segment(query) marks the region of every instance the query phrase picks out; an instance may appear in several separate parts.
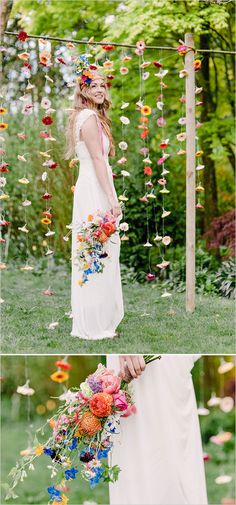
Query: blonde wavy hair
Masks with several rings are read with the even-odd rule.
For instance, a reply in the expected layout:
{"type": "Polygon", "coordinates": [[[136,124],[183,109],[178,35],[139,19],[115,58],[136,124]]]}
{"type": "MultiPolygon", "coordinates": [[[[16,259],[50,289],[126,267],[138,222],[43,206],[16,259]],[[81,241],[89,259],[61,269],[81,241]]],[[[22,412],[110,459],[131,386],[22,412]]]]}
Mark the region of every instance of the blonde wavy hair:
{"type": "MultiPolygon", "coordinates": [[[[65,159],[69,159],[74,157],[75,153],[76,135],[75,136],[76,119],[78,112],[86,108],[89,108],[96,111],[105,133],[108,137],[110,142],[109,156],[115,156],[115,149],[110,127],[111,127],[111,121],[108,116],[107,113],[111,106],[111,101],[108,95],[107,85],[105,85],[105,90],[106,90],[103,104],[96,104],[91,97],[88,92],[90,87],[83,83],[82,86],[78,80],[75,89],[73,104],[73,111],[70,112],[67,126],[66,131],[66,140],[65,159]]],[[[104,78],[101,76],[97,76],[97,78],[104,78]]]]}

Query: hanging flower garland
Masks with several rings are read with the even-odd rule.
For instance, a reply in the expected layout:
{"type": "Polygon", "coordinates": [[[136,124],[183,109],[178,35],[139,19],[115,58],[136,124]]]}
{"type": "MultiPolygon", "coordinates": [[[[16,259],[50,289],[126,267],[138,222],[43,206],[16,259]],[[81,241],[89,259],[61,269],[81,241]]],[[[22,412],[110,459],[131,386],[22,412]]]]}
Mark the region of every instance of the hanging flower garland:
{"type": "Polygon", "coordinates": [[[144,179],[144,196],[140,197],[139,201],[146,204],[146,242],[142,245],[148,249],[148,260],[149,272],[145,275],[146,279],[150,281],[155,279],[155,274],[151,272],[150,251],[152,245],[150,241],[149,217],[149,203],[156,199],[156,196],[154,192],[154,186],[151,178],[152,174],[152,170],[151,166],[152,162],[149,156],[149,148],[147,144],[148,136],[150,132],[149,127],[149,117],[152,113],[151,107],[145,103],[145,90],[144,81],[148,79],[151,74],[147,71],[143,72],[151,63],[144,60],[145,42],[141,40],[136,43],[135,53],[139,58],[139,99],[136,103],[137,109],[140,113],[138,128],[141,130],[140,137],[143,144],[139,152],[143,157],[144,169],[143,167],[144,179]]]}
{"type": "MultiPolygon", "coordinates": [[[[128,147],[127,136],[127,130],[126,126],[129,125],[130,121],[126,115],[126,110],[129,106],[129,102],[124,101],[124,81],[129,72],[127,65],[128,62],[132,60],[132,57],[122,52],[121,57],[121,61],[122,63],[119,70],[121,75],[122,95],[122,100],[120,108],[123,114],[120,116],[122,136],[121,140],[118,145],[121,151],[122,155],[120,159],[117,162],[121,167],[127,163],[127,151],[128,147]]],[[[125,234],[129,229],[129,225],[125,219],[126,211],[126,207],[125,205],[128,200],[127,194],[126,181],[130,176],[130,172],[128,170],[122,169],[120,173],[122,177],[122,194],[118,196],[122,206],[122,221],[119,225],[119,228],[123,233],[121,237],[121,241],[126,241],[130,238],[125,234]]]]}
{"type": "Polygon", "coordinates": [[[19,269],[24,272],[32,271],[34,267],[30,263],[29,239],[30,229],[28,222],[28,209],[31,205],[31,202],[28,191],[31,186],[32,181],[28,172],[28,169],[30,161],[30,153],[26,151],[26,141],[28,137],[27,132],[27,118],[33,114],[34,108],[31,92],[34,86],[30,81],[32,66],[30,62],[30,55],[28,42],[28,36],[26,32],[22,31],[18,33],[18,38],[22,43],[22,48],[23,52],[18,53],[18,57],[22,62],[21,72],[25,85],[23,93],[19,98],[21,105],[21,112],[23,116],[22,126],[22,130],[16,134],[20,142],[20,151],[16,158],[20,163],[20,176],[18,179],[18,184],[20,184],[22,189],[22,205],[24,217],[23,222],[18,228],[21,233],[25,235],[26,246],[25,257],[25,264],[19,269]]]}
{"type": "MultiPolygon", "coordinates": [[[[40,105],[41,119],[42,129],[40,130],[39,137],[44,141],[44,149],[39,152],[42,159],[42,163],[43,171],[41,175],[41,180],[44,187],[41,198],[44,202],[44,209],[41,213],[40,222],[45,232],[44,235],[43,245],[46,249],[45,255],[47,258],[47,280],[48,286],[43,290],[42,294],[45,296],[52,296],[54,293],[51,287],[51,258],[54,254],[53,241],[54,241],[55,231],[52,229],[54,217],[51,205],[51,201],[53,197],[51,190],[50,176],[50,172],[58,168],[58,164],[53,158],[52,153],[53,149],[50,145],[51,142],[56,142],[56,138],[53,137],[51,127],[54,122],[53,114],[56,112],[52,107],[51,101],[47,95],[50,91],[50,86],[54,84],[53,79],[49,76],[49,71],[52,66],[52,61],[51,46],[49,42],[39,38],[39,65],[43,68],[45,81],[44,90],[44,95],[41,100],[40,105]]],[[[59,322],[52,322],[47,325],[47,329],[55,329],[59,322]]],[[[60,62],[60,57],[56,59],[60,62]]]]}
{"type": "MultiPolygon", "coordinates": [[[[163,64],[159,60],[156,64],[158,71],[155,75],[160,81],[160,93],[157,99],[157,108],[160,113],[160,115],[157,119],[156,123],[161,132],[161,141],[159,145],[160,151],[160,157],[157,161],[157,166],[162,168],[161,169],[160,175],[158,175],[159,194],[161,195],[162,203],[162,212],[161,216],[162,222],[162,227],[161,234],[157,231],[155,238],[156,245],[159,245],[161,260],[156,265],[159,270],[164,273],[166,272],[166,268],[170,265],[170,261],[166,259],[166,248],[172,243],[172,239],[166,232],[166,218],[171,214],[170,210],[166,208],[166,196],[171,192],[167,187],[169,170],[164,166],[170,155],[170,153],[166,151],[169,147],[169,138],[167,138],[166,128],[167,122],[165,118],[165,89],[169,86],[163,81],[168,73],[168,69],[165,69],[163,64]]],[[[170,297],[172,294],[165,289],[160,297],[170,297]]]]}
{"type": "MultiPolygon", "coordinates": [[[[7,181],[6,175],[9,171],[9,165],[5,159],[6,155],[5,141],[6,141],[3,131],[6,131],[8,128],[8,124],[6,119],[8,112],[6,106],[4,106],[3,96],[1,93],[0,112],[0,153],[1,157],[0,170],[1,173],[0,178],[0,189],[1,211],[0,221],[1,229],[0,242],[2,245],[6,243],[6,239],[2,236],[2,232],[6,232],[5,231],[11,223],[6,218],[5,208],[3,207],[2,203],[10,198],[8,193],[5,188],[7,181]]],[[[2,261],[0,263],[0,269],[3,270],[6,268],[6,263],[2,261]]]]}
{"type": "MultiPolygon", "coordinates": [[[[195,155],[197,160],[196,173],[196,186],[197,198],[196,209],[204,209],[204,206],[201,201],[201,195],[205,190],[202,183],[202,171],[205,167],[202,163],[201,159],[203,152],[199,145],[199,138],[197,134],[196,139],[196,150],[195,155]]],[[[177,134],[177,140],[181,142],[186,142],[186,131],[183,131],[183,127],[186,123],[186,119],[183,114],[183,106],[181,116],[178,121],[179,125],[181,126],[181,130],[179,134],[177,134]]],[[[191,48],[189,48],[184,44],[180,43],[182,44],[177,47],[177,51],[179,55],[184,57],[191,48]]],[[[198,72],[201,68],[201,59],[198,58],[194,60],[193,64],[195,72],[198,72]]],[[[184,79],[188,74],[187,70],[184,68],[179,71],[179,77],[184,80],[184,79]]],[[[195,93],[196,96],[200,95],[203,89],[196,84],[195,93]]],[[[201,107],[204,103],[198,98],[195,103],[195,107],[201,107]]],[[[186,103],[184,90],[180,99],[182,106],[186,103]]],[[[196,127],[197,129],[201,127],[202,123],[196,117],[196,127]]],[[[186,154],[186,149],[181,149],[176,153],[179,155],[186,154]]]]}

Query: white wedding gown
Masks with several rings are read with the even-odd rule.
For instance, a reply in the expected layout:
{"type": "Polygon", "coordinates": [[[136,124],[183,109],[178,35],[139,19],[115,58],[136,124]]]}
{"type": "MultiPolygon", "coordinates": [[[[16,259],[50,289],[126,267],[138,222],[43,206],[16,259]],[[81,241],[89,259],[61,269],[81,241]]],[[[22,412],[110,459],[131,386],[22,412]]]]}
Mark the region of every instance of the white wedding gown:
{"type": "MultiPolygon", "coordinates": [[[[81,286],[77,283],[80,275],[76,261],[77,235],[79,226],[82,221],[87,221],[88,215],[100,211],[104,212],[111,209],[108,199],[97,178],[92,159],[84,141],[80,141],[80,130],[83,123],[93,114],[98,118],[96,111],[89,109],[84,109],[78,113],[76,121],[76,155],[80,162],[79,175],[75,186],[72,225],[72,257],[71,304],[73,323],[71,335],[85,339],[95,339],[110,338],[114,336],[117,327],[124,315],[119,259],[120,251],[120,239],[118,231],[107,240],[105,249],[109,256],[104,261],[105,266],[103,272],[89,275],[88,282],[81,286]]],[[[100,128],[104,153],[104,158],[107,168],[108,176],[115,196],[116,195],[111,168],[108,161],[109,139],[100,128]]]]}
{"type": "MultiPolygon", "coordinates": [[[[163,355],[161,359],[148,364],[141,377],[132,381],[137,413],[121,420],[120,435],[114,435],[114,446],[111,463],[119,465],[121,469],[118,481],[114,484],[110,483],[110,505],[207,505],[207,499],[201,438],[194,390],[192,381],[191,370],[195,360],[199,357],[194,355],[163,355]]],[[[107,367],[115,370],[119,369],[117,356],[107,356],[107,367]]]]}

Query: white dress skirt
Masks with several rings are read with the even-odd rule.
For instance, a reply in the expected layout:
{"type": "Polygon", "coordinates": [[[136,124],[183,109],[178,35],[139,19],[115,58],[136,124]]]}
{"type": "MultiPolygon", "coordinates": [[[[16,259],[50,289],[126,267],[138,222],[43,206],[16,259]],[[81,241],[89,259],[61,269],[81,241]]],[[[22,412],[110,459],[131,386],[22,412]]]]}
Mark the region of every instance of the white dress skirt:
{"type": "MultiPolygon", "coordinates": [[[[111,209],[108,199],[98,180],[91,157],[84,141],[80,141],[80,130],[82,125],[93,113],[99,121],[96,111],[89,109],[84,109],[78,113],[76,121],[76,155],[79,160],[79,176],[76,183],[74,193],[72,225],[72,253],[71,257],[72,265],[71,294],[71,315],[73,322],[71,335],[85,339],[96,339],[111,338],[115,336],[116,330],[124,315],[123,300],[119,262],[120,248],[120,239],[118,231],[106,241],[106,251],[109,255],[104,261],[105,266],[103,272],[89,275],[89,280],[81,286],[77,283],[82,274],[76,263],[77,243],[77,234],[81,223],[88,220],[88,215],[100,211],[105,212],[111,209]]],[[[109,138],[101,131],[104,156],[108,175],[115,197],[116,193],[112,175],[112,169],[108,162],[109,138]]]]}
{"type": "MultiPolygon", "coordinates": [[[[114,436],[114,446],[111,463],[119,465],[121,469],[118,481],[109,485],[110,497],[110,505],[207,505],[207,498],[201,437],[194,390],[192,381],[191,370],[197,357],[192,355],[163,355],[161,359],[148,364],[143,374],[132,382],[137,410],[136,414],[121,420],[120,434],[114,436]]],[[[107,356],[107,367],[119,371],[118,356],[107,356]]]]}

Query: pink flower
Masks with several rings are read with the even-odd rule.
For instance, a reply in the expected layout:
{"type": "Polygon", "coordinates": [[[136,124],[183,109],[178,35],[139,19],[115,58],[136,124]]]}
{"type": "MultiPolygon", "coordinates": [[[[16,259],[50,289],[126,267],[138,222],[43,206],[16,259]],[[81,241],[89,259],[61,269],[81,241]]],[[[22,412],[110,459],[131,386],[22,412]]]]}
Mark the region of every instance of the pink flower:
{"type": "Polygon", "coordinates": [[[123,411],[127,410],[128,406],[128,404],[126,400],[125,394],[120,391],[115,394],[113,394],[113,398],[115,406],[121,411],[123,411]]]}
{"type": "Polygon", "coordinates": [[[120,386],[120,378],[114,375],[113,375],[111,371],[106,371],[101,377],[101,381],[103,389],[103,392],[110,394],[114,394],[119,392],[120,386]]]}
{"type": "Polygon", "coordinates": [[[135,405],[133,405],[135,404],[128,406],[127,410],[122,414],[122,417],[127,417],[136,413],[137,411],[137,409],[135,405]]]}
{"type": "Polygon", "coordinates": [[[159,117],[157,120],[157,124],[159,127],[163,127],[166,123],[165,119],[163,117],[159,117]]]}

